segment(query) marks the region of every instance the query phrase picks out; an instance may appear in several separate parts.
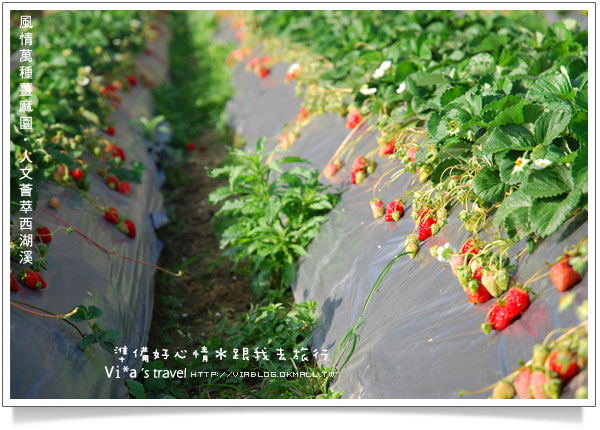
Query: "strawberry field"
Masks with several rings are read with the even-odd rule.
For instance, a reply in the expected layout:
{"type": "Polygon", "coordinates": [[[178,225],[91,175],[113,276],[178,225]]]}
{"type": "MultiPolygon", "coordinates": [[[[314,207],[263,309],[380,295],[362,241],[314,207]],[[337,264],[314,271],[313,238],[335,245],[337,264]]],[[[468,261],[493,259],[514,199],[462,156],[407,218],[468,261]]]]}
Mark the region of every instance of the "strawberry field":
{"type": "MultiPolygon", "coordinates": [[[[27,80],[17,56],[11,63],[11,398],[156,398],[529,399],[588,399],[588,270],[588,174],[588,39],[586,14],[578,12],[490,11],[217,11],[81,11],[34,15],[34,75],[27,80]],[[156,376],[162,369],[209,372],[204,379],[156,376]],[[30,355],[32,340],[47,353],[42,360],[14,359],[30,355]],[[24,213],[23,185],[30,182],[33,214],[24,213]],[[33,242],[28,247],[23,217],[33,218],[33,242]],[[122,378],[107,377],[106,366],[121,370],[122,378]],[[23,180],[23,160],[31,167],[30,181],[23,180]],[[246,347],[254,355],[247,360],[235,358],[246,347]],[[24,116],[34,117],[31,129],[21,127],[24,116]],[[32,101],[33,113],[22,110],[24,99],[32,101]],[[33,82],[32,95],[23,92],[23,83],[33,82]],[[130,350],[123,362],[116,361],[125,346],[130,350]],[[148,361],[142,360],[141,346],[147,347],[148,361]]],[[[12,12],[11,51],[21,50],[20,12],[12,12]]]]}

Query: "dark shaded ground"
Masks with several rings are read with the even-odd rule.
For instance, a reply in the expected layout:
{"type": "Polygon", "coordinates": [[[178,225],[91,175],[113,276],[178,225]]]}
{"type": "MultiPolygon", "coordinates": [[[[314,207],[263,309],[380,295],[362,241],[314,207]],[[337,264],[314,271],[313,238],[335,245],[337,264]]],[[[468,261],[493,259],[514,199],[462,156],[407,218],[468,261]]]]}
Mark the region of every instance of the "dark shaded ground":
{"type": "Polygon", "coordinates": [[[208,176],[205,168],[215,168],[227,155],[227,147],[219,136],[207,133],[196,145],[196,150],[186,152],[187,160],[180,166],[184,177],[171,173],[166,184],[171,185],[163,190],[170,222],[158,231],[158,237],[165,245],[158,265],[172,269],[182,269],[184,274],[177,278],[159,272],[156,276],[154,315],[150,331],[149,347],[154,348],[171,348],[196,345],[199,339],[213,336],[216,323],[225,316],[232,320],[235,314],[247,311],[253,299],[248,280],[244,278],[243,270],[234,269],[232,263],[221,257],[218,238],[212,231],[211,220],[217,208],[208,203],[207,196],[222,183],[208,176]],[[172,188],[175,181],[180,182],[179,186],[172,188]]]}

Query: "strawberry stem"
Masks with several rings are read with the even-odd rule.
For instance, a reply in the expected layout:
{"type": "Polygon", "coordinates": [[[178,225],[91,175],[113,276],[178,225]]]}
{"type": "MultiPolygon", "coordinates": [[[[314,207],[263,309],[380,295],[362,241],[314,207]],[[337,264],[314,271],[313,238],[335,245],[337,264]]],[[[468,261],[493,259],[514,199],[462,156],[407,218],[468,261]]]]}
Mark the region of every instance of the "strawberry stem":
{"type": "Polygon", "coordinates": [[[180,277],[184,272],[180,270],[176,273],[173,272],[161,267],[148,262],[143,261],[130,257],[120,254],[113,250],[109,250],[88,236],[76,227],[69,224],[65,221],[40,206],[39,209],[55,219],[68,227],[74,228],[73,230],[107,254],[116,256],[126,260],[151,267],[176,277],[180,277]]]}
{"type": "Polygon", "coordinates": [[[83,339],[84,335],[76,325],[70,321],[65,319],[77,312],[78,307],[66,314],[62,315],[58,315],[39,307],[20,301],[11,298],[10,303],[11,305],[28,313],[38,316],[49,318],[57,319],[61,319],[65,322],[73,327],[79,334],[83,339]],[[27,306],[31,308],[39,310],[46,313],[35,312],[20,305],[27,306]]]}

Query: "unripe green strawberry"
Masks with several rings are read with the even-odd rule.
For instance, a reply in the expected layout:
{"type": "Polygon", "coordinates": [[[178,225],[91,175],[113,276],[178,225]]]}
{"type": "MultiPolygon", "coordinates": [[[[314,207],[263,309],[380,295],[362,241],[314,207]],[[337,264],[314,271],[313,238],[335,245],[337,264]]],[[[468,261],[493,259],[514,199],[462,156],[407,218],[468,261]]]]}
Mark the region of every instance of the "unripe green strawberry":
{"type": "Polygon", "coordinates": [[[545,394],[551,399],[558,399],[560,396],[561,391],[562,387],[562,381],[559,379],[554,378],[548,381],[549,382],[544,383],[543,388],[545,394]]]}
{"type": "Polygon", "coordinates": [[[428,165],[424,165],[420,170],[419,179],[420,183],[424,183],[425,181],[429,179],[429,178],[433,172],[433,168],[428,165]]]}
{"type": "Polygon", "coordinates": [[[575,398],[578,399],[587,399],[588,397],[588,388],[585,386],[579,386],[575,392],[575,398]]]}
{"type": "Polygon", "coordinates": [[[430,253],[432,257],[437,258],[437,252],[440,246],[434,245],[430,248],[430,253]]]}
{"type": "Polygon", "coordinates": [[[366,179],[366,173],[362,170],[360,170],[355,173],[354,183],[357,184],[359,184],[364,181],[365,177],[366,179]]]}
{"type": "Polygon", "coordinates": [[[508,288],[510,278],[510,274],[504,269],[499,269],[495,272],[494,277],[494,278],[496,285],[496,287],[502,292],[507,290],[508,288]]]}
{"type": "Polygon", "coordinates": [[[509,399],[513,398],[515,394],[515,390],[512,384],[503,380],[496,383],[493,390],[492,397],[494,399],[509,399]]]}
{"type": "Polygon", "coordinates": [[[408,235],[406,238],[405,250],[408,254],[411,259],[414,259],[419,249],[419,242],[416,236],[414,235],[408,235]]]}
{"type": "Polygon", "coordinates": [[[493,297],[497,297],[501,295],[503,291],[497,286],[495,279],[495,273],[491,270],[484,270],[481,281],[482,284],[493,297]]]}
{"type": "Polygon", "coordinates": [[[543,367],[546,360],[550,351],[548,347],[544,345],[538,344],[533,347],[533,354],[532,361],[533,365],[539,367],[543,367]]]}
{"type": "Polygon", "coordinates": [[[578,253],[581,255],[588,255],[588,242],[587,238],[579,245],[578,249],[578,253]]]}
{"type": "Polygon", "coordinates": [[[438,233],[440,229],[441,228],[439,223],[436,223],[431,225],[431,231],[432,235],[434,235],[438,233]]]}
{"type": "Polygon", "coordinates": [[[464,265],[462,265],[456,269],[456,275],[459,282],[462,286],[466,288],[467,287],[469,282],[472,278],[472,273],[469,267],[464,265]]]}
{"type": "Polygon", "coordinates": [[[368,160],[367,169],[366,167],[367,171],[368,174],[372,174],[374,171],[377,165],[377,162],[373,160],[368,160]]]}

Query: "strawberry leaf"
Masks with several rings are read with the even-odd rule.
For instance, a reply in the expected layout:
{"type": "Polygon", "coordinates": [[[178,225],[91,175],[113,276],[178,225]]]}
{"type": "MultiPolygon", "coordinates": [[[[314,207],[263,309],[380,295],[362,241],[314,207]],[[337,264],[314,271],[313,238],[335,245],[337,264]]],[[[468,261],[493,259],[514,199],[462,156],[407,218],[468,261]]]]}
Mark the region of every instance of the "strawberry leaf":
{"type": "Polygon", "coordinates": [[[562,99],[573,99],[575,93],[568,78],[562,73],[555,71],[546,73],[539,78],[531,87],[528,93],[528,97],[530,100],[543,102],[556,97],[562,99]]]}
{"type": "Polygon", "coordinates": [[[504,194],[504,189],[505,185],[501,180],[498,171],[488,167],[483,169],[475,175],[473,182],[473,191],[478,197],[487,202],[495,202],[501,200],[504,194]]]}
{"type": "Polygon", "coordinates": [[[556,232],[561,225],[567,220],[570,214],[577,206],[581,198],[582,194],[580,190],[575,190],[565,196],[559,196],[533,200],[529,213],[530,223],[536,234],[542,237],[546,237],[556,232]]]}
{"type": "Polygon", "coordinates": [[[588,193],[588,151],[587,144],[584,144],[578,151],[575,159],[571,168],[571,172],[573,183],[575,189],[581,189],[583,193],[588,193]]]}
{"type": "Polygon", "coordinates": [[[573,181],[571,177],[569,169],[560,164],[554,164],[549,167],[540,170],[532,171],[527,178],[526,182],[521,187],[521,191],[535,198],[540,198],[557,196],[573,189],[573,181]]]}
{"type": "Polygon", "coordinates": [[[534,138],[537,144],[550,145],[554,139],[563,133],[571,120],[571,115],[569,112],[561,111],[544,112],[537,120],[534,127],[534,138]]]}
{"type": "Polygon", "coordinates": [[[483,145],[482,152],[489,154],[509,150],[517,150],[524,151],[534,149],[535,145],[533,138],[527,129],[520,125],[503,125],[505,126],[496,127],[485,137],[483,145]]]}
{"type": "Polygon", "coordinates": [[[505,198],[502,203],[498,208],[494,217],[493,221],[493,225],[497,227],[502,225],[507,216],[513,211],[517,210],[519,208],[524,207],[528,208],[531,206],[532,198],[520,190],[517,190],[505,198]]]}

